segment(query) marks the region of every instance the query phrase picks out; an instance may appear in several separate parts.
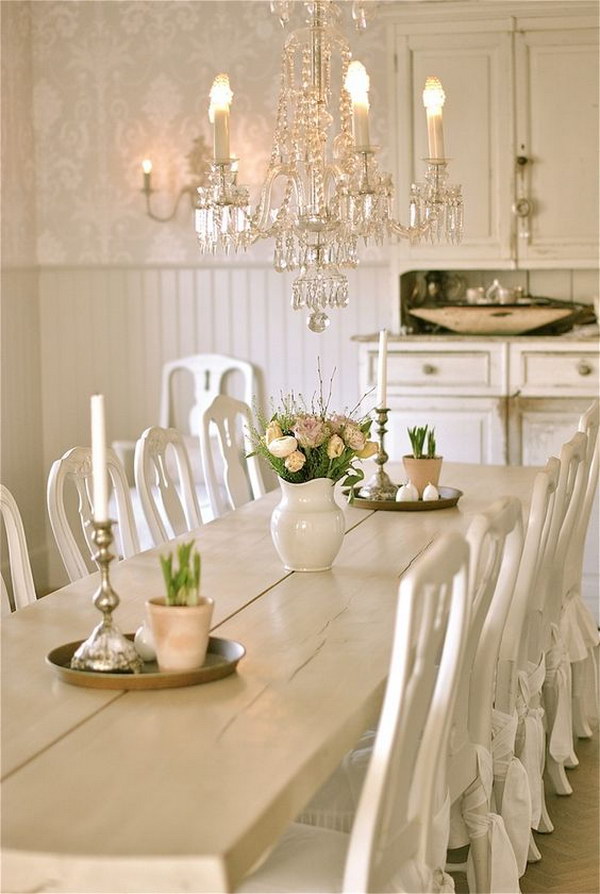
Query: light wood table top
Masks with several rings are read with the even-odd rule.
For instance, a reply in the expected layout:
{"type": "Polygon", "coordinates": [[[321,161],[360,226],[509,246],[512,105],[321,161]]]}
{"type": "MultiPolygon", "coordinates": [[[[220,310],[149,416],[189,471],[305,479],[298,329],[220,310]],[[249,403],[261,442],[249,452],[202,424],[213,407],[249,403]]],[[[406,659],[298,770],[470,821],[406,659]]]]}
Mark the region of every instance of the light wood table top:
{"type": "MultiPolygon", "coordinates": [[[[347,533],[332,571],[308,574],[285,572],[271,542],[268,520],[280,494],[274,493],[198,530],[194,535],[203,556],[203,592],[215,598],[214,635],[242,641],[248,651],[234,675],[206,685],[167,690],[123,691],[82,689],[59,681],[44,662],[45,656],[55,646],[87,636],[99,617],[90,600],[97,585],[97,574],[74,583],[11,616],[3,626],[2,774],[3,778],[2,839],[4,890],[96,892],[230,891],[309,799],[364,729],[376,719],[385,686],[399,577],[439,534],[451,529],[465,531],[473,515],[503,495],[517,495],[527,503],[536,470],[529,468],[445,464],[441,482],[465,492],[456,508],[426,512],[376,512],[346,505],[347,533]]],[[[164,549],[151,550],[111,568],[111,580],[122,601],[114,616],[122,631],[133,631],[142,620],[144,599],[162,590],[158,556],[164,549]]],[[[393,479],[399,466],[388,464],[393,479]]]]}

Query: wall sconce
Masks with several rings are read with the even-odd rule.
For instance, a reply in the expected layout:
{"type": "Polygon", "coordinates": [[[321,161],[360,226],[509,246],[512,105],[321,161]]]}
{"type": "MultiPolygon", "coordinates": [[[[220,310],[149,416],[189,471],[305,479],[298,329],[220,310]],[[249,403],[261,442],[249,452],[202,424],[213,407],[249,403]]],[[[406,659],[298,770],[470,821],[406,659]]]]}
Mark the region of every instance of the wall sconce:
{"type": "Polygon", "coordinates": [[[146,213],[152,220],[163,223],[173,220],[177,213],[180,203],[184,196],[188,195],[191,209],[195,209],[198,187],[207,185],[207,173],[212,156],[204,137],[200,135],[193,142],[192,149],[187,155],[189,175],[192,181],[181,188],[177,196],[171,213],[163,216],[157,215],[151,208],[151,195],[157,191],[152,188],[152,173],[153,165],[151,159],[144,159],[141,164],[143,175],[143,185],[141,191],[145,195],[146,205],[146,213]]]}

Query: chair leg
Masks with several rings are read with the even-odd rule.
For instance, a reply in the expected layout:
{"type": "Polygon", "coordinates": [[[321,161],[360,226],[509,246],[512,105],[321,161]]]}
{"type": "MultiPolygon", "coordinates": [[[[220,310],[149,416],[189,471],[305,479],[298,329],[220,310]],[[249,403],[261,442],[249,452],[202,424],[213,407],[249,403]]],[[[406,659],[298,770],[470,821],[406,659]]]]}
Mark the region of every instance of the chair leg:
{"type": "Polygon", "coordinates": [[[546,770],[549,778],[556,794],[560,796],[567,796],[572,794],[573,790],[567,778],[564,766],[564,764],[556,761],[549,754],[547,755],[546,770]]]}
{"type": "Polygon", "coordinates": [[[539,862],[542,858],[541,852],[539,850],[536,843],[532,831],[530,835],[528,855],[527,859],[528,863],[539,862]]]}
{"type": "Polygon", "coordinates": [[[541,833],[546,834],[552,833],[554,830],[554,826],[551,820],[545,800],[544,794],[542,797],[541,814],[540,821],[536,830],[541,833]]]}
{"type": "Polygon", "coordinates": [[[586,685],[596,686],[595,676],[596,670],[594,653],[590,650],[588,657],[582,661],[576,661],[571,664],[572,676],[572,699],[573,727],[574,735],[579,738],[591,738],[594,733],[588,720],[585,705],[585,689],[586,685]],[[590,664],[592,668],[592,674],[588,673],[590,664]]]}

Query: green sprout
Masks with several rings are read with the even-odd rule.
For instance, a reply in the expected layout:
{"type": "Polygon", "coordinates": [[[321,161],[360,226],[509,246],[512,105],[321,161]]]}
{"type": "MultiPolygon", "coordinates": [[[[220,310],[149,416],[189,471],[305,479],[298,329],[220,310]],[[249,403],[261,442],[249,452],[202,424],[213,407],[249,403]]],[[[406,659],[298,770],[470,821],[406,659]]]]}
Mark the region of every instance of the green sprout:
{"type": "Polygon", "coordinates": [[[159,557],[166,588],[166,605],[189,606],[198,605],[199,597],[201,573],[201,558],[199,553],[193,549],[194,541],[180,545],[177,549],[178,568],[173,568],[173,553],[159,557]]]}
{"type": "Polygon", "coordinates": [[[414,459],[429,458],[434,458],[436,455],[436,448],[435,429],[427,425],[423,426],[417,426],[407,429],[413,453],[414,459]]]}

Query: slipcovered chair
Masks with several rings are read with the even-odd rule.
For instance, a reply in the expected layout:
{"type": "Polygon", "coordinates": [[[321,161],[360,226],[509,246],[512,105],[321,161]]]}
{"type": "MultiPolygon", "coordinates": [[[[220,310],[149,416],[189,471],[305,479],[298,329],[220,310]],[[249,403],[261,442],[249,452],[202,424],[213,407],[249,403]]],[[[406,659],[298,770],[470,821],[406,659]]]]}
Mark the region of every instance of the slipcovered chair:
{"type": "MultiPolygon", "coordinates": [[[[492,810],[493,765],[492,760],[492,713],[497,663],[502,635],[513,596],[523,544],[523,536],[520,501],[514,498],[506,498],[493,504],[490,509],[474,518],[466,535],[470,548],[470,589],[471,617],[449,741],[447,774],[437,782],[438,792],[434,813],[438,852],[470,845],[467,864],[448,864],[450,871],[467,870],[470,890],[480,892],[518,892],[519,869],[503,819],[492,810]],[[447,799],[451,803],[450,826],[444,820],[447,799]]],[[[303,822],[336,828],[340,822],[349,823],[348,809],[339,810],[345,798],[340,794],[348,785],[346,773],[338,769],[298,818],[303,822]]],[[[367,768],[374,734],[366,732],[359,746],[344,762],[352,771],[352,790],[359,791],[367,768]]],[[[453,890],[451,881],[448,887],[439,887],[434,890],[453,890]]]]}
{"type": "Polygon", "coordinates": [[[379,727],[351,833],[293,823],[263,864],[238,887],[238,892],[370,892],[393,891],[427,892],[438,891],[440,870],[430,860],[434,782],[439,763],[444,761],[458,680],[463,662],[469,611],[468,588],[468,548],[463,537],[455,533],[444,536],[415,562],[400,582],[391,664],[379,727]]]}

